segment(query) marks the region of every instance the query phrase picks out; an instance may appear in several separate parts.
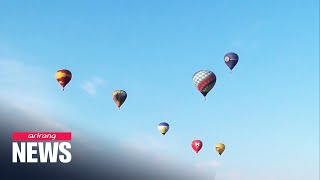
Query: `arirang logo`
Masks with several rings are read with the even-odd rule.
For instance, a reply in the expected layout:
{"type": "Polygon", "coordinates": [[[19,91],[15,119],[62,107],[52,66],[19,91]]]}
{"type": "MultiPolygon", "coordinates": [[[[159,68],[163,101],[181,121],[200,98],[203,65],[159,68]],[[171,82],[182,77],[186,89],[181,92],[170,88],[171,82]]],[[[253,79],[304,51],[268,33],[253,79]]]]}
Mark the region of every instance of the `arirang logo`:
{"type": "Polygon", "coordinates": [[[13,142],[12,145],[12,163],[18,163],[18,158],[20,163],[57,163],[58,160],[63,163],[67,163],[71,162],[72,156],[70,151],[71,149],[71,145],[69,141],[71,141],[71,132],[13,132],[12,137],[13,142]],[[49,157],[49,162],[47,161],[49,157]]]}

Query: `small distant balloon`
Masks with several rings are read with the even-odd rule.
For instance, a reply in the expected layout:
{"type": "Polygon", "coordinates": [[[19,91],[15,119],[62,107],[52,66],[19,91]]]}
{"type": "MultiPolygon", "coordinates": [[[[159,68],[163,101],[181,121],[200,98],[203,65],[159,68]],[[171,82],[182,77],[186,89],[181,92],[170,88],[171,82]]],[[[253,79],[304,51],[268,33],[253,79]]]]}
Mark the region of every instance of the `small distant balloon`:
{"type": "Polygon", "coordinates": [[[225,145],[223,143],[219,143],[218,144],[217,143],[215,147],[216,151],[219,153],[220,157],[221,155],[224,151],[225,149],[225,145]]]}
{"type": "Polygon", "coordinates": [[[120,108],[125,101],[127,97],[127,93],[123,90],[115,90],[112,94],[113,99],[118,108],[120,109],[120,108]]]}
{"type": "Polygon", "coordinates": [[[237,65],[239,58],[239,57],[236,53],[232,52],[228,52],[230,53],[227,53],[224,57],[225,64],[229,67],[230,70],[234,70],[232,69],[237,65]]]}
{"type": "Polygon", "coordinates": [[[72,73],[69,70],[65,69],[61,69],[57,71],[55,75],[55,77],[58,82],[62,87],[63,92],[67,84],[71,81],[72,77],[72,73]]]}
{"type": "Polygon", "coordinates": [[[169,129],[169,124],[165,122],[163,122],[159,124],[158,127],[159,130],[161,134],[165,135],[168,131],[169,129]]]}
{"type": "Polygon", "coordinates": [[[198,154],[198,153],[201,149],[203,145],[202,141],[198,140],[193,140],[191,144],[192,147],[194,151],[198,154]]]}
{"type": "Polygon", "coordinates": [[[197,72],[193,75],[193,82],[196,87],[201,94],[203,95],[205,101],[207,95],[215,85],[216,83],[216,75],[212,72],[208,70],[201,70],[197,72]]]}

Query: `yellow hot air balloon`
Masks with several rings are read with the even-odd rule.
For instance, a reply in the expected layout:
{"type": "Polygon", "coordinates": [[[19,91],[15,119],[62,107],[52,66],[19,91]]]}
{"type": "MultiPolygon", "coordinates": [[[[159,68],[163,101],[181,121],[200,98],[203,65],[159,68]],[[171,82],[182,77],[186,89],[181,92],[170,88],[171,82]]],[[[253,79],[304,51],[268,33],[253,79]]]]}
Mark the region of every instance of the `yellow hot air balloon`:
{"type": "Polygon", "coordinates": [[[58,81],[58,82],[62,87],[64,91],[65,86],[70,82],[72,78],[72,74],[69,70],[65,69],[61,69],[57,71],[55,76],[57,81],[58,81]]]}
{"type": "Polygon", "coordinates": [[[218,144],[217,143],[215,147],[216,151],[219,153],[220,157],[221,155],[224,151],[225,149],[225,145],[223,143],[219,143],[218,144]]]}

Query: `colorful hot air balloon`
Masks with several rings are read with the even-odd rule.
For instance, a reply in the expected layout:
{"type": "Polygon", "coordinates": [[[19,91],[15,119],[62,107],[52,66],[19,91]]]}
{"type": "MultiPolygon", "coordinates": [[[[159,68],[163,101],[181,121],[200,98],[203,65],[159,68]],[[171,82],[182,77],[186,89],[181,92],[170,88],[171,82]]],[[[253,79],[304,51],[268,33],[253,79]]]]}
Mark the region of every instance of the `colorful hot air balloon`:
{"type": "Polygon", "coordinates": [[[191,145],[194,151],[198,154],[198,153],[201,149],[203,144],[202,141],[198,140],[193,140],[191,145]]]}
{"type": "Polygon", "coordinates": [[[211,90],[215,85],[216,81],[216,75],[212,72],[208,70],[201,70],[197,72],[196,72],[193,77],[193,82],[196,87],[201,93],[204,97],[204,100],[206,100],[206,96],[211,90]]]}
{"type": "Polygon", "coordinates": [[[219,143],[218,144],[217,143],[215,147],[216,151],[219,153],[220,157],[221,155],[224,151],[225,149],[225,145],[223,143],[219,143]]]}
{"type": "Polygon", "coordinates": [[[158,127],[158,128],[161,133],[161,134],[165,135],[169,129],[169,124],[165,122],[163,122],[159,124],[158,127]]]}
{"type": "Polygon", "coordinates": [[[224,56],[225,65],[226,64],[232,72],[233,69],[236,65],[238,63],[239,57],[236,53],[232,52],[228,53],[224,56]]]}
{"type": "Polygon", "coordinates": [[[114,101],[119,109],[120,109],[121,105],[123,104],[127,97],[127,93],[123,90],[115,90],[112,95],[114,101]]]}
{"type": "Polygon", "coordinates": [[[57,71],[55,76],[57,81],[58,81],[58,82],[62,87],[64,92],[64,90],[65,86],[70,82],[72,78],[72,74],[69,70],[65,69],[62,69],[57,71]]]}

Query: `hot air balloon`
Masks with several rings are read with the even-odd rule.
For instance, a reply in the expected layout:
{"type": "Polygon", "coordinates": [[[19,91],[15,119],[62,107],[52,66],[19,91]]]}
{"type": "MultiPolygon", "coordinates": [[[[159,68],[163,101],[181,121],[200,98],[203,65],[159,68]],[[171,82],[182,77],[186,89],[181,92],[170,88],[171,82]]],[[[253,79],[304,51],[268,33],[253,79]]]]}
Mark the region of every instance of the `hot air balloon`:
{"type": "Polygon", "coordinates": [[[219,143],[218,144],[217,143],[215,147],[216,151],[219,153],[220,157],[221,155],[224,151],[225,149],[225,145],[223,143],[219,143]]]}
{"type": "Polygon", "coordinates": [[[158,127],[158,128],[161,133],[161,134],[165,135],[169,129],[169,124],[165,122],[163,122],[159,124],[158,127]]]}
{"type": "Polygon", "coordinates": [[[62,69],[57,71],[55,76],[57,81],[58,81],[58,82],[62,87],[64,92],[64,90],[65,86],[70,82],[72,78],[72,74],[69,70],[65,69],[62,69]]]}
{"type": "Polygon", "coordinates": [[[211,90],[215,85],[216,81],[216,75],[212,72],[208,70],[201,70],[197,72],[196,72],[193,77],[193,82],[196,87],[200,92],[203,95],[204,99],[205,100],[206,100],[206,96],[211,90]]]}
{"type": "Polygon", "coordinates": [[[194,151],[198,154],[198,153],[201,149],[203,144],[202,141],[198,140],[193,140],[191,145],[194,151]]]}
{"type": "Polygon", "coordinates": [[[230,53],[227,53],[224,57],[225,64],[226,64],[232,72],[233,69],[236,65],[238,63],[239,57],[236,53],[232,52],[228,52],[230,53]]]}
{"type": "Polygon", "coordinates": [[[119,109],[120,109],[121,106],[125,101],[127,97],[127,93],[123,90],[115,90],[112,94],[113,99],[119,109]]]}

